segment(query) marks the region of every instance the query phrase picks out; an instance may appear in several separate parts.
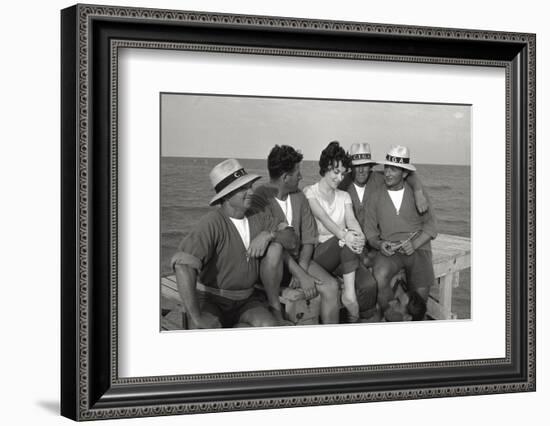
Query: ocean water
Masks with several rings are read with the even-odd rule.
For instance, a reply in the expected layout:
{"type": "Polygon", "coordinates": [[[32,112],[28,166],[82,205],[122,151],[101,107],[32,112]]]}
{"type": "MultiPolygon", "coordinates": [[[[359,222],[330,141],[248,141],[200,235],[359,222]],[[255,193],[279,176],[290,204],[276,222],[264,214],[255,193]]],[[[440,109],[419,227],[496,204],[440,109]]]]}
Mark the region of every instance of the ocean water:
{"type": "MultiPolygon", "coordinates": [[[[160,217],[161,221],[161,261],[160,270],[162,275],[170,274],[169,261],[181,240],[198,222],[204,214],[215,207],[209,207],[208,203],[214,195],[208,176],[210,169],[222,159],[214,158],[161,157],[160,217]]],[[[470,166],[438,165],[416,165],[418,174],[431,200],[437,219],[439,233],[470,237],[470,166]]],[[[459,288],[453,290],[453,310],[461,318],[470,318],[470,269],[461,272],[459,288]]],[[[303,178],[300,184],[301,188],[314,183],[320,179],[317,161],[303,161],[301,167],[303,178]]],[[[249,173],[255,173],[264,177],[257,184],[267,183],[267,160],[245,159],[240,162],[249,173]]]]}

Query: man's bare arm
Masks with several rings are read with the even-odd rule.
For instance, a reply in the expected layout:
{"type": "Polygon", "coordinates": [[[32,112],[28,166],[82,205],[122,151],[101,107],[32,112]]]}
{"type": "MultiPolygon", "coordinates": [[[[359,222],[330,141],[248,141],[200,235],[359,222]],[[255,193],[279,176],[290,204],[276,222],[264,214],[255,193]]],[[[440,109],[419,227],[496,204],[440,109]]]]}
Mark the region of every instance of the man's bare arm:
{"type": "Polygon", "coordinates": [[[218,319],[210,315],[203,315],[200,309],[196,291],[196,281],[197,271],[193,268],[187,265],[181,264],[175,264],[174,266],[179,294],[185,307],[187,313],[192,321],[197,327],[206,329],[211,328],[217,328],[221,326],[218,319]]]}
{"type": "Polygon", "coordinates": [[[418,212],[421,214],[425,213],[429,209],[429,204],[424,192],[423,184],[422,183],[416,172],[413,172],[408,175],[406,180],[413,190],[414,194],[415,201],[418,212]]]}
{"type": "Polygon", "coordinates": [[[299,256],[299,260],[298,262],[301,268],[305,271],[309,270],[309,265],[313,256],[314,248],[313,244],[303,244],[301,248],[299,256]]]}
{"type": "Polygon", "coordinates": [[[286,260],[290,272],[295,279],[300,283],[300,287],[303,291],[307,301],[308,300],[318,295],[316,284],[320,284],[320,281],[311,276],[289,255],[286,260]]]}
{"type": "Polygon", "coordinates": [[[195,318],[200,317],[200,310],[196,292],[196,270],[187,265],[177,264],[173,267],[175,268],[178,291],[186,310],[190,317],[195,318]]]}

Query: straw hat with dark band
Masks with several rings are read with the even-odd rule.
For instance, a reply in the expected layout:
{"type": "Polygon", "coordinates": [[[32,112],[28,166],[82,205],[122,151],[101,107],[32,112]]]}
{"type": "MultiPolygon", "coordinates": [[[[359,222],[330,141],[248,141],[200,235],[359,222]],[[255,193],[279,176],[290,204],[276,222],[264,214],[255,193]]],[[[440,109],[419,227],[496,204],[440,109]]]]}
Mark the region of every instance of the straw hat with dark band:
{"type": "Polygon", "coordinates": [[[371,154],[370,145],[367,143],[355,143],[351,145],[349,153],[353,166],[356,166],[366,164],[375,164],[377,162],[371,159],[371,154]]]}
{"type": "Polygon", "coordinates": [[[409,150],[406,146],[392,146],[386,156],[385,161],[379,161],[378,164],[383,165],[389,165],[399,167],[411,171],[416,171],[416,167],[410,163],[410,155],[409,150]]]}
{"type": "Polygon", "coordinates": [[[215,166],[212,170],[209,175],[212,186],[216,192],[216,194],[208,204],[213,205],[220,201],[223,197],[244,186],[261,178],[261,176],[254,174],[248,174],[238,161],[234,159],[227,159],[215,166]]]}

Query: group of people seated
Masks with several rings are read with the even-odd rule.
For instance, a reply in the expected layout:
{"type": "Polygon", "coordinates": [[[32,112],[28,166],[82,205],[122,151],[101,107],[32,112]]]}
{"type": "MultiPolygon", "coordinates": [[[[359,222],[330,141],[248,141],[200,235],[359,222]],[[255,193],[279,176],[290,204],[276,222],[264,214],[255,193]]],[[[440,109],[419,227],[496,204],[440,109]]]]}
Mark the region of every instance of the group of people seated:
{"type": "Polygon", "coordinates": [[[179,292],[192,328],[251,327],[291,325],[283,311],[279,296],[282,288],[288,287],[301,292],[306,300],[320,297],[319,322],[324,323],[423,320],[426,316],[426,303],[434,277],[430,242],[437,234],[434,214],[430,202],[410,160],[409,149],[403,146],[392,146],[383,161],[373,161],[368,143],[355,143],[347,152],[334,140],[321,153],[319,161],[319,182],[300,190],[302,154],[291,146],[278,144],[270,151],[267,161],[269,183],[253,187],[253,183],[262,177],[247,172],[236,159],[228,159],[216,165],[209,175],[215,194],[209,203],[220,207],[203,216],[197,226],[184,238],[171,262],[175,273],[179,292]],[[383,172],[372,170],[376,164],[383,165],[383,172]],[[405,279],[396,279],[397,274],[404,271],[405,279]]]}

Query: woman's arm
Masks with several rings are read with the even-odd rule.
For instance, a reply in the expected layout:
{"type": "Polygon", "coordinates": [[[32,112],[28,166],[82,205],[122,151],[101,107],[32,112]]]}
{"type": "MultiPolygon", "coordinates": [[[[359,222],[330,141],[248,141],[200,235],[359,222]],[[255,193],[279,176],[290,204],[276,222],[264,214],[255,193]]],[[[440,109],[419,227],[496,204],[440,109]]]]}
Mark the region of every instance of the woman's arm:
{"type": "Polygon", "coordinates": [[[346,227],[349,229],[354,231],[363,236],[364,234],[357,220],[353,211],[353,207],[352,204],[345,204],[345,219],[346,227]]]}
{"type": "Polygon", "coordinates": [[[345,230],[340,228],[328,215],[317,200],[314,198],[308,198],[309,203],[313,214],[329,231],[339,239],[344,239],[345,235],[345,230]]]}
{"type": "Polygon", "coordinates": [[[312,244],[303,244],[300,250],[298,264],[299,262],[300,267],[306,271],[310,268],[309,267],[312,257],[314,250],[314,245],[312,244]]]}
{"type": "Polygon", "coordinates": [[[345,218],[346,226],[350,231],[346,237],[345,242],[348,247],[355,253],[359,253],[363,250],[365,243],[365,237],[363,232],[354,214],[352,204],[345,204],[345,218]]]}

